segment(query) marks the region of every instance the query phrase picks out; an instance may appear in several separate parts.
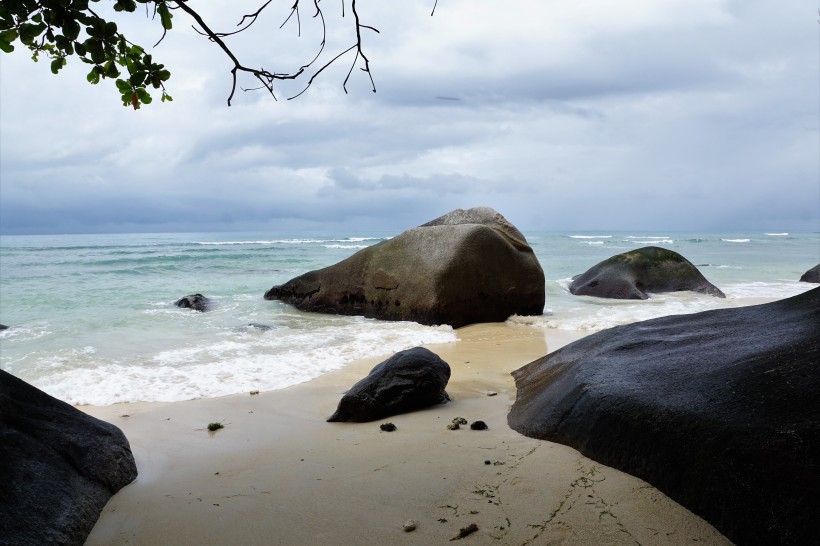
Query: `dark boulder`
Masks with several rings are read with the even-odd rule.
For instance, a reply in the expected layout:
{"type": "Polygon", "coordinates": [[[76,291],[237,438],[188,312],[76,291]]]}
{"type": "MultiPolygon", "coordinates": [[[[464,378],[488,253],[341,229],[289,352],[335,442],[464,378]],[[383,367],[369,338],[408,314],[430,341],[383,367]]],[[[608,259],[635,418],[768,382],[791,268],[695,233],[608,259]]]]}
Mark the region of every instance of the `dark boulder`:
{"type": "Polygon", "coordinates": [[[187,308],[202,312],[206,311],[210,302],[210,300],[201,294],[192,294],[179,299],[173,304],[178,307],[183,308],[187,308]]]}
{"type": "Polygon", "coordinates": [[[421,226],[410,229],[395,237],[364,249],[333,266],[306,273],[268,291],[264,299],[284,301],[304,311],[363,316],[388,320],[408,320],[426,324],[448,324],[456,328],[472,323],[505,321],[512,314],[539,315],[544,311],[545,285],[543,270],[523,235],[502,216],[490,208],[475,208],[467,210],[457,210],[421,226]]]}
{"type": "Polygon", "coordinates": [[[820,287],[798,296],[768,304],[667,317],[617,327],[588,336],[513,372],[518,396],[508,416],[509,426],[524,435],[569,445],[590,458],[642,478],[712,524],[737,544],[807,544],[816,542],[820,494],[820,287]]]}
{"type": "Polygon", "coordinates": [[[816,283],[820,283],[820,263],[818,265],[810,269],[803,274],[800,279],[801,282],[816,283]]]}
{"type": "Polygon", "coordinates": [[[0,324],[0,331],[5,330],[9,328],[7,325],[0,324]]]}
{"type": "Polygon", "coordinates": [[[92,417],[5,372],[0,369],[0,523],[0,544],[83,544],[108,500],[116,492],[136,478],[137,469],[127,440],[118,427],[92,417]]]}
{"type": "Polygon", "coordinates": [[[450,399],[445,391],[450,375],[450,366],[433,352],[421,347],[417,347],[396,353],[390,358],[374,367],[368,375],[353,386],[342,398],[335,413],[327,420],[331,422],[367,422],[398,414],[410,412],[446,402],[450,399]]]}
{"type": "Polygon", "coordinates": [[[648,293],[659,293],[677,291],[693,291],[725,298],[723,292],[706,280],[694,265],[678,253],[664,248],[649,246],[616,255],[594,266],[584,273],[573,278],[570,288],[571,294],[623,299],[648,299],[648,293]]]}

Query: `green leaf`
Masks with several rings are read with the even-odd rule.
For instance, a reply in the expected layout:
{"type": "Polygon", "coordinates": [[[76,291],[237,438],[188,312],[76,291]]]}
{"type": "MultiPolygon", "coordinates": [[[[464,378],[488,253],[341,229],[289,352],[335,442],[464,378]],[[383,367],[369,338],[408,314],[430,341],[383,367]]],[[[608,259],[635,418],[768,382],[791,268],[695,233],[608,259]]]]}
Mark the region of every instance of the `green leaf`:
{"type": "Polygon", "coordinates": [[[96,70],[97,67],[95,67],[88,73],[87,77],[87,81],[92,84],[98,84],[100,80],[100,78],[99,74],[96,70]]]}
{"type": "Polygon", "coordinates": [[[139,86],[143,84],[146,76],[146,71],[139,71],[132,74],[129,79],[130,83],[135,86],[139,86]]]}
{"type": "Polygon", "coordinates": [[[163,91],[161,99],[162,102],[166,102],[166,101],[170,102],[173,101],[173,98],[169,95],[163,91]]]}
{"type": "Polygon", "coordinates": [[[173,15],[168,8],[166,3],[163,2],[158,6],[157,11],[160,16],[162,25],[165,30],[169,30],[172,29],[172,19],[173,15]]]}
{"type": "Polygon", "coordinates": [[[52,74],[58,74],[59,70],[66,65],[66,61],[65,57],[58,57],[52,61],[50,66],[52,74]]]}
{"type": "Polygon", "coordinates": [[[14,29],[8,29],[0,32],[0,41],[10,43],[17,39],[18,35],[17,31],[14,29]]]}
{"type": "Polygon", "coordinates": [[[35,39],[46,29],[46,25],[42,23],[38,24],[22,24],[19,28],[19,36],[22,43],[28,46],[34,45],[35,39]]]}
{"type": "Polygon", "coordinates": [[[120,73],[116,65],[113,61],[108,61],[105,65],[104,71],[106,77],[114,78],[119,77],[120,73]]]}
{"type": "Polygon", "coordinates": [[[132,84],[127,81],[123,79],[117,79],[115,83],[118,89],[123,95],[128,93],[130,100],[130,95],[133,89],[132,84]]]}
{"type": "Polygon", "coordinates": [[[7,42],[0,40],[0,50],[1,50],[6,53],[10,53],[14,51],[14,46],[11,44],[7,42]]]}
{"type": "Polygon", "coordinates": [[[149,104],[152,102],[152,98],[145,88],[137,88],[136,91],[139,101],[145,104],[149,104]]]}

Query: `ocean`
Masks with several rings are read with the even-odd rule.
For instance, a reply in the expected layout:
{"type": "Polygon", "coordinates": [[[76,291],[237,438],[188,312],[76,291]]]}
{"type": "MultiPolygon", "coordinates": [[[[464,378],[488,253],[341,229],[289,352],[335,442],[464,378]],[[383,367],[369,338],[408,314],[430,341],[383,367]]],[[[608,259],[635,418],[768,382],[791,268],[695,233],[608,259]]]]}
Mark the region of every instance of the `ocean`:
{"type": "MultiPolygon", "coordinates": [[[[11,327],[0,332],[0,367],[69,403],[102,405],[138,401],[175,401],[261,390],[274,390],[300,383],[362,358],[384,356],[419,344],[457,342],[459,332],[447,326],[424,326],[412,323],[304,313],[282,303],[263,300],[263,292],[302,273],[330,265],[398,233],[202,233],[0,236],[0,322],[11,327]],[[212,309],[204,313],[174,307],[174,300],[197,292],[212,300],[212,309]]],[[[555,328],[588,332],[665,315],[688,313],[792,296],[818,285],[797,282],[803,272],[820,263],[820,233],[746,233],[524,232],[545,270],[547,303],[542,317],[511,317],[510,321],[534,328],[555,328]],[[571,278],[612,255],[651,244],[677,251],[699,267],[704,276],[727,294],[726,300],[689,292],[657,295],[640,302],[572,296],[567,290],[571,278]]]]}

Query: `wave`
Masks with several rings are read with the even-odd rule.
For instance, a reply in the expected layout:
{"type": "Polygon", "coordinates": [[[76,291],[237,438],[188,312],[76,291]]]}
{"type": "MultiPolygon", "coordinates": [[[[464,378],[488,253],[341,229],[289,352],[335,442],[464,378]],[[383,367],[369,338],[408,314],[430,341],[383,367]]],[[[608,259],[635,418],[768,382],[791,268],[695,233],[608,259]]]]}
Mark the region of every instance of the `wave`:
{"type": "Polygon", "coordinates": [[[290,244],[294,245],[303,244],[317,244],[340,243],[352,242],[379,241],[389,239],[386,237],[352,237],[341,239],[283,239],[261,240],[233,241],[211,241],[195,242],[192,244],[207,246],[256,245],[290,244]]]}
{"type": "Polygon", "coordinates": [[[569,238],[578,239],[608,239],[614,237],[611,235],[570,235],[569,238]]]}
{"type": "Polygon", "coordinates": [[[389,354],[423,344],[456,342],[458,338],[451,327],[431,327],[405,322],[384,322],[357,318],[334,321],[336,326],[295,329],[280,325],[268,330],[234,331],[230,339],[223,339],[197,346],[162,350],[151,355],[122,359],[98,357],[86,349],[60,355],[43,377],[28,380],[53,396],[73,404],[106,405],[133,401],[166,402],[215,397],[258,390],[277,390],[301,383],[360,359],[389,354]]]}
{"type": "Polygon", "coordinates": [[[751,240],[747,238],[731,239],[722,238],[721,241],[725,242],[736,243],[747,243],[751,240]]]}
{"type": "Polygon", "coordinates": [[[327,244],[325,245],[321,245],[325,248],[332,249],[361,249],[368,248],[369,245],[354,245],[332,244],[327,244]]]}
{"type": "Polygon", "coordinates": [[[781,233],[765,233],[765,235],[770,236],[789,236],[789,233],[787,232],[783,232],[781,233]]]}

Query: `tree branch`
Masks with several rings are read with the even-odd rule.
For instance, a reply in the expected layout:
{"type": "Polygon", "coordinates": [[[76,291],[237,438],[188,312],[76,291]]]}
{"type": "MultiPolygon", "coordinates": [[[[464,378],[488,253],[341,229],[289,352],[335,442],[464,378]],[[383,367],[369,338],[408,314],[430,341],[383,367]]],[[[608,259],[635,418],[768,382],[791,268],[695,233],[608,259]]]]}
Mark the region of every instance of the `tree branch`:
{"type": "MultiPolygon", "coordinates": [[[[320,59],[327,42],[327,30],[323,12],[319,5],[319,0],[313,0],[315,11],[314,18],[320,18],[322,29],[322,39],[316,55],[308,62],[292,73],[271,72],[262,68],[252,68],[244,65],[225,42],[223,38],[242,32],[255,23],[261,13],[273,0],[268,0],[254,13],[244,15],[237,26],[242,27],[232,32],[223,33],[212,30],[198,13],[188,5],[188,0],[167,0],[175,3],[177,7],[188,14],[200,28],[194,26],[194,30],[207,37],[219,47],[232,61],[234,67],[230,70],[232,81],[231,89],[227,102],[230,107],[237,87],[238,73],[243,72],[248,73],[261,82],[263,87],[276,99],[274,92],[274,81],[297,80],[320,59]],[[250,23],[244,23],[249,19],[250,23]]],[[[354,44],[336,55],[311,75],[304,89],[288,99],[294,99],[304,93],[321,73],[340,58],[351,51],[356,50],[353,62],[343,84],[343,90],[347,93],[347,85],[353,70],[361,58],[365,64],[361,70],[367,72],[374,94],[376,90],[369,64],[369,60],[363,50],[361,29],[365,28],[380,33],[376,28],[361,23],[356,6],[356,0],[351,0],[351,10],[354,16],[356,39],[354,44]]],[[[299,36],[301,36],[301,25],[299,9],[299,0],[295,0],[290,13],[280,27],[281,28],[296,14],[299,36]]],[[[240,89],[244,91],[261,88],[240,89]]]]}

